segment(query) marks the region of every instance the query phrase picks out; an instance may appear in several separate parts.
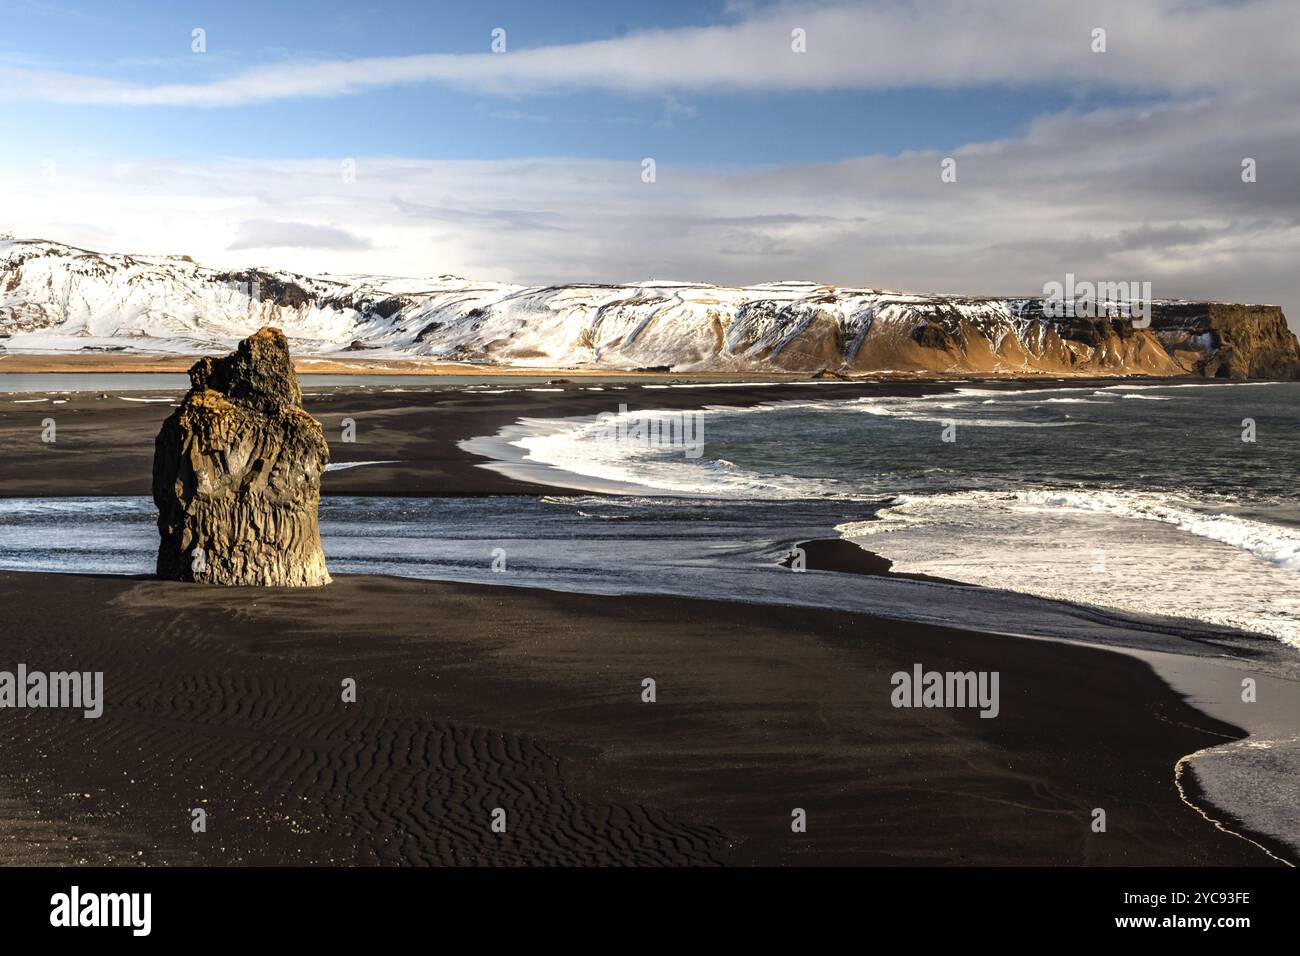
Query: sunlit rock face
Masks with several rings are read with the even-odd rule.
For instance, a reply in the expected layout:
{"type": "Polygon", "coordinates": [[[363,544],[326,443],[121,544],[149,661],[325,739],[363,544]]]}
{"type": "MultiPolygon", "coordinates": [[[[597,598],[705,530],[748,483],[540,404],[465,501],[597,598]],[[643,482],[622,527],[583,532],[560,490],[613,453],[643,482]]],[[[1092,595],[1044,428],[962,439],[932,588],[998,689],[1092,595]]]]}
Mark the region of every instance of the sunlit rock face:
{"type": "Polygon", "coordinates": [[[282,331],[267,327],[244,339],[232,355],[202,359],[189,370],[192,386],[177,410],[165,421],[156,439],[152,491],[159,510],[160,543],[156,573],[163,579],[230,585],[314,587],[330,582],[317,526],[321,478],[330,457],[321,425],[301,408],[302,394],[282,331]]]}

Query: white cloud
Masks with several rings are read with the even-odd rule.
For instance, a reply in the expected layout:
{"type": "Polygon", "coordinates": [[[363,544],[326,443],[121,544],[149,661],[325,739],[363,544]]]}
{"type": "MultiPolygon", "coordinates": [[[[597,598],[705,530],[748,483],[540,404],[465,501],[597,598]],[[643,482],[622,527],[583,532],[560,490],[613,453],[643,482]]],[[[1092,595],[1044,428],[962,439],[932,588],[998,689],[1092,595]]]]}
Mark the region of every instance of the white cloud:
{"type": "Polygon", "coordinates": [[[225,248],[230,251],[238,251],[260,249],[308,249],[361,250],[370,248],[370,241],[333,226],[296,222],[287,222],[256,219],[241,222],[230,245],[225,248]]]}
{"type": "Polygon", "coordinates": [[[968,145],[956,151],[958,181],[940,182],[940,153],[918,152],[824,163],[724,170],[659,163],[656,183],[642,183],[639,160],[420,161],[361,157],[354,182],[344,181],[338,159],[292,162],[152,163],[60,168],[54,182],[43,182],[38,169],[0,171],[0,207],[13,231],[119,251],[184,253],[218,267],[279,266],[305,271],[464,276],[531,283],[681,278],[731,284],[799,277],[842,284],[978,294],[1028,294],[1068,272],[1087,278],[1151,280],[1157,296],[1281,303],[1300,319],[1300,189],[1300,111],[1289,97],[1233,94],[1174,104],[1044,117],[1019,138],[968,145]],[[1242,183],[1239,164],[1245,155],[1258,159],[1259,182],[1242,183]]]}
{"type": "Polygon", "coordinates": [[[1030,294],[1065,275],[1151,281],[1157,296],[1279,302],[1300,322],[1300,104],[1296,60],[1300,23],[1290,4],[1266,0],[1236,4],[1100,2],[1082,9],[1066,2],[906,3],[887,1],[870,6],[765,7],[734,25],[627,36],[611,41],[497,55],[413,57],[267,68],[193,86],[135,87],[50,73],[28,78],[20,95],[115,102],[227,105],[294,95],[330,95],[397,83],[442,80],[493,89],[537,89],[573,83],[663,93],[668,114],[679,108],[676,90],[1053,83],[1107,84],[1174,94],[1149,105],[1042,116],[1016,137],[956,149],[958,182],[941,183],[938,152],[867,156],[840,162],[726,170],[659,163],[656,183],[642,183],[639,155],[622,162],[546,159],[522,161],[421,161],[359,156],[355,182],[344,181],[338,158],[307,162],[149,163],[61,166],[50,183],[35,169],[0,169],[0,225],[23,233],[119,251],[184,253],[221,268],[261,264],[305,271],[466,276],[533,283],[680,278],[731,284],[792,278],[927,291],[1030,294]],[[789,54],[790,25],[808,29],[808,54],[789,54]],[[1108,29],[1108,54],[1087,51],[1092,26],[1108,29]],[[1258,160],[1258,183],[1242,183],[1239,163],[1247,156],[1258,160]]]}
{"type": "Polygon", "coordinates": [[[1050,84],[1185,94],[1208,89],[1296,88],[1300,79],[1289,66],[1300,53],[1300,24],[1292,0],[1255,0],[1243,3],[1188,3],[1184,0],[1096,0],[1084,5],[1072,0],[983,0],[935,0],[922,4],[900,0],[871,3],[781,5],[752,12],[736,23],[635,33],[606,40],[515,50],[504,54],[484,53],[412,55],[277,63],[210,80],[140,84],[91,75],[15,68],[0,70],[0,97],[61,102],[147,106],[230,106],[301,97],[329,97],[415,83],[448,83],[490,92],[513,93],[572,88],[595,88],[632,92],[878,89],[1050,84]],[[794,27],[807,31],[807,53],[792,53],[789,38],[794,27]],[[1092,30],[1106,29],[1107,53],[1092,52],[1092,30]]]}

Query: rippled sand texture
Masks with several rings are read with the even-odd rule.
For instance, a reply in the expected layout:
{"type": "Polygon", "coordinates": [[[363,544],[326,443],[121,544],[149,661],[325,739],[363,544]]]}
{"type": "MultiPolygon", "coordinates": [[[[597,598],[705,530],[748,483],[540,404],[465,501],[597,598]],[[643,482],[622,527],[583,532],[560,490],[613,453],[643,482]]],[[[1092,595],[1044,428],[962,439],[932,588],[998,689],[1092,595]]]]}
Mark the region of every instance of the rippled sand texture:
{"type": "Polygon", "coordinates": [[[106,702],[99,721],[67,711],[8,710],[0,714],[0,789],[48,824],[40,840],[0,813],[11,860],[50,860],[48,833],[77,836],[75,857],[92,863],[591,864],[833,863],[1269,864],[1259,848],[1211,826],[1177,796],[1171,771],[1179,757],[1235,734],[1182,703],[1142,663],[1109,653],[823,612],[653,598],[609,598],[345,575],[323,589],[244,590],[121,578],[2,573],[0,599],[13,613],[0,635],[0,657],[37,667],[103,670],[106,702]],[[974,711],[896,710],[889,706],[889,673],[918,659],[935,668],[996,668],[1002,672],[1002,714],[982,721],[974,711]],[[1089,814],[1098,805],[1109,810],[1108,833],[1092,834],[1089,814]],[[790,831],[795,806],[808,811],[808,832],[790,831]],[[357,680],[358,703],[341,702],[341,681],[357,680]],[[657,679],[657,702],[641,702],[641,681],[657,679]],[[207,832],[190,831],[194,808],[207,810],[207,832]],[[491,812],[506,809],[507,832],[492,832],[491,812]]]}

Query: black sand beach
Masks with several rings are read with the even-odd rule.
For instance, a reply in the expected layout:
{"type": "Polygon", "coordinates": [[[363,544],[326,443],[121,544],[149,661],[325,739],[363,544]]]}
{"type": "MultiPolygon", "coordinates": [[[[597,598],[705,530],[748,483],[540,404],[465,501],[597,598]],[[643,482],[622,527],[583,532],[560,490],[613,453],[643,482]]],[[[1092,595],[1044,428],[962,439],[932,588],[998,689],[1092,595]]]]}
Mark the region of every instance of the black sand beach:
{"type": "Polygon", "coordinates": [[[1237,734],[1182,703],[1144,664],[1112,653],[822,612],[646,597],[610,598],[350,576],[318,590],[227,589],[116,578],[2,573],[0,599],[7,610],[0,659],[42,668],[103,670],[106,704],[99,720],[66,711],[12,710],[0,722],[1,792],[44,826],[8,826],[9,862],[301,864],[837,864],[1254,865],[1272,862],[1247,842],[1214,829],[1176,795],[1171,770],[1181,755],[1237,734]],[[916,661],[937,669],[1000,669],[1004,696],[999,720],[981,720],[975,710],[897,710],[889,704],[889,674],[916,661]],[[357,681],[357,703],[342,703],[340,686],[348,676],[357,681]],[[807,833],[791,833],[792,809],[807,810],[807,833]],[[1089,829],[1095,807],[1108,810],[1107,833],[1089,829]],[[190,832],[194,808],[207,811],[207,833],[190,832]],[[492,833],[489,816],[505,808],[508,832],[492,833]],[[640,700],[645,677],[657,681],[657,702],[640,700]]]}
{"type": "MultiPolygon", "coordinates": [[[[647,596],[604,597],[345,575],[323,589],[227,589],[127,578],[2,572],[0,661],[48,670],[103,670],[107,702],[99,720],[66,711],[12,710],[0,722],[0,825],[9,836],[4,862],[231,864],[766,864],[1267,865],[1275,862],[1247,841],[1216,829],[1179,797],[1172,770],[1183,755],[1244,734],[1191,708],[1141,661],[1101,650],[910,624],[842,613],[647,596]],[[917,663],[931,670],[999,670],[1003,689],[1000,719],[983,721],[975,710],[894,709],[889,675],[917,663]],[[807,833],[791,832],[793,809],[807,811],[807,833]],[[190,831],[195,808],[207,810],[207,833],[190,831]],[[507,833],[491,831],[493,809],[506,810],[507,833]],[[657,702],[640,700],[645,677],[657,681],[657,702]],[[1090,829],[1095,807],[1107,810],[1106,833],[1090,829]],[[345,678],[357,681],[357,703],[340,699],[345,678]]],[[[539,494],[553,490],[486,471],[456,443],[526,417],[594,414],[618,406],[673,408],[947,388],[945,384],[863,384],[644,390],[635,386],[496,394],[342,388],[307,396],[305,405],[325,426],[334,461],[400,461],[326,474],[325,495],[539,494]],[[345,417],[357,422],[356,444],[336,441],[345,417]]],[[[154,434],[172,407],[109,396],[69,395],[65,403],[0,404],[0,493],[11,496],[148,495],[154,434]],[[58,421],[58,443],[40,442],[40,422],[49,415],[58,421]]],[[[887,571],[867,555],[857,561],[810,541],[810,566],[871,573],[887,571]]]]}

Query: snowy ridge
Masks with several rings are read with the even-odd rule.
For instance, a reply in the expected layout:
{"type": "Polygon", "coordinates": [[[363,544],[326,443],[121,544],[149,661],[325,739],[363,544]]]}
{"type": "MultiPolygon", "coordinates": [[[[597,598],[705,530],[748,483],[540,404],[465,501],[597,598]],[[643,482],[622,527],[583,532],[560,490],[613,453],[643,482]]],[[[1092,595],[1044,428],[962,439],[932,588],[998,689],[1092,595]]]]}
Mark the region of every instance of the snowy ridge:
{"type": "MultiPolygon", "coordinates": [[[[365,353],[376,358],[424,357],[431,360],[522,367],[745,371],[983,373],[1034,371],[1057,373],[1225,374],[1203,366],[1218,348],[1218,336],[1206,319],[1208,305],[1159,303],[1152,329],[1135,328],[1131,320],[1044,317],[1042,299],[975,299],[783,281],[738,288],[658,280],[622,285],[580,284],[537,288],[456,278],[414,279],[376,276],[313,276],[263,269],[221,273],[180,257],[104,254],[47,241],[0,241],[0,344],[12,351],[121,351],[189,354],[223,350],[264,324],[282,328],[299,354],[365,353]]],[[[1236,306],[1267,323],[1280,309],[1236,306]]]]}

